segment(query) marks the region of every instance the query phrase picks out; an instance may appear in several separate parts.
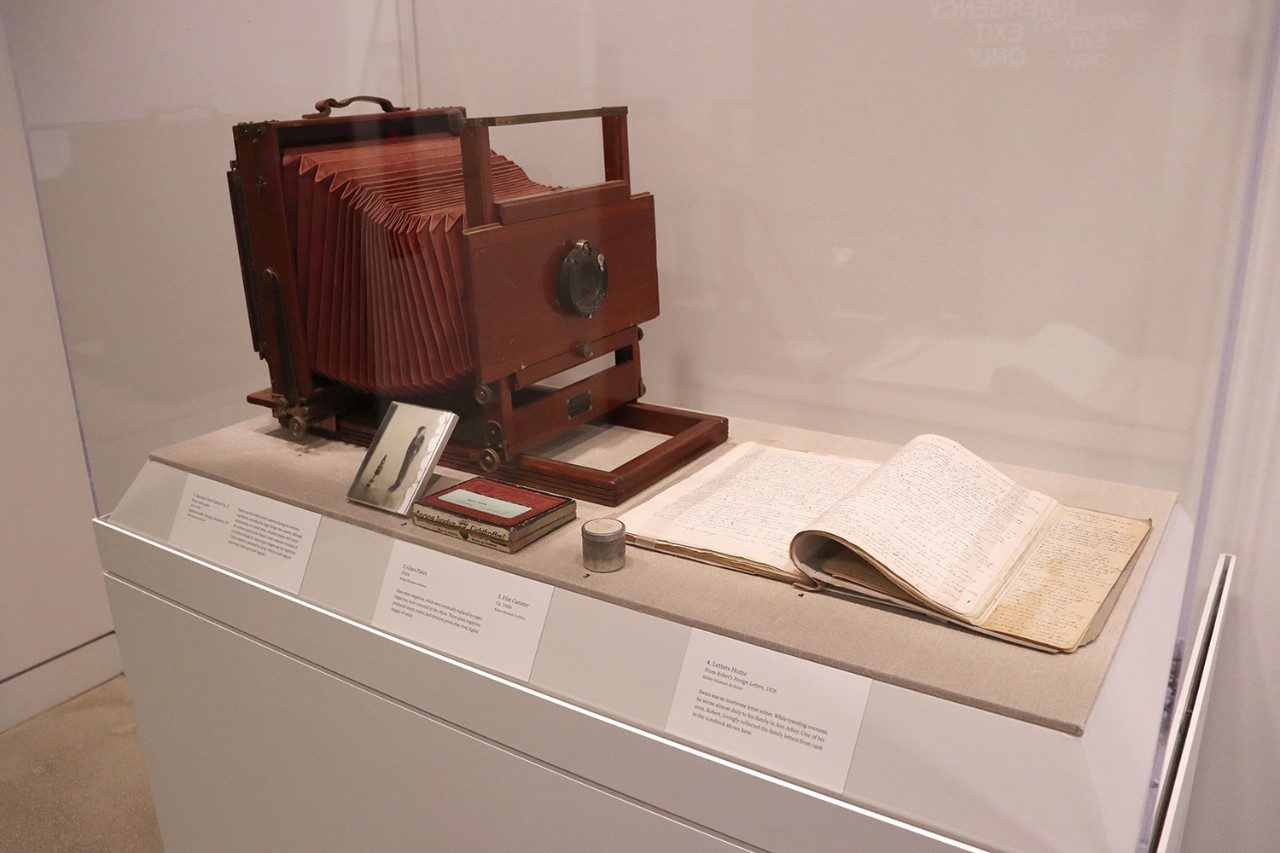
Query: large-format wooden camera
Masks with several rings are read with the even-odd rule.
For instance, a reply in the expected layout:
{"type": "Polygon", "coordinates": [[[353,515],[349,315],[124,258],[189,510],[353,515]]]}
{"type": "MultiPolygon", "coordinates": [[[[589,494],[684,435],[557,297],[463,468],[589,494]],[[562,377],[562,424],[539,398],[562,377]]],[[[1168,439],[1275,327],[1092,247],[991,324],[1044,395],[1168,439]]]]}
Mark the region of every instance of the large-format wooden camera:
{"type": "Polygon", "coordinates": [[[407,110],[378,98],[319,101],[316,113],[296,120],[238,124],[234,129],[236,157],[228,174],[254,349],[267,361],[272,388],[248,396],[267,407],[295,436],[313,432],[368,445],[390,399],[455,410],[462,419],[444,458],[448,465],[609,505],[619,503],[727,438],[726,419],[635,402],[644,394],[639,346],[640,324],[659,315],[653,197],[631,192],[625,107],[518,116],[468,118],[462,108],[407,110]],[[489,147],[490,127],[596,117],[602,124],[605,181],[571,190],[541,185],[489,147]],[[623,426],[668,436],[655,447],[608,472],[536,455],[539,447],[588,422],[623,426]],[[337,117],[329,113],[356,100],[375,101],[384,112],[337,117]],[[575,371],[589,374],[564,384],[556,381],[575,371]]]}

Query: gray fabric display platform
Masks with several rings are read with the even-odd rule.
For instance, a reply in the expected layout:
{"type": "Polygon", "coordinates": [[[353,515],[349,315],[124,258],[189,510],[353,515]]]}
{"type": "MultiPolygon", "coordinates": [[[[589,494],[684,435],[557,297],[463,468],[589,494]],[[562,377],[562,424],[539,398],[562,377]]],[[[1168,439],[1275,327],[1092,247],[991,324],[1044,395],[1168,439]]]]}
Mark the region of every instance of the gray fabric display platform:
{"type": "MultiPolygon", "coordinates": [[[[512,556],[423,530],[405,519],[347,502],[345,493],[363,457],[363,448],[316,438],[293,442],[275,421],[265,416],[157,451],[155,461],[392,536],[644,612],[897,685],[1076,735],[1082,735],[1134,604],[1177,502],[1175,493],[997,464],[1011,478],[1068,504],[1126,516],[1152,519],[1152,530],[1098,639],[1071,655],[1053,655],[1005,643],[924,619],[830,595],[803,592],[786,584],[636,548],[628,548],[626,568],[613,574],[587,574],[582,567],[577,523],[561,529],[512,556]]],[[[729,442],[753,440],[790,448],[883,461],[897,449],[886,444],[744,420],[732,420],[729,442]]],[[[579,502],[579,521],[619,513],[718,457],[727,444],[625,505],[614,509],[579,502]]],[[[581,443],[578,458],[609,456],[610,442],[621,446],[644,438],[617,433],[581,443]]],[[[429,487],[432,492],[469,476],[441,468],[429,487]]]]}

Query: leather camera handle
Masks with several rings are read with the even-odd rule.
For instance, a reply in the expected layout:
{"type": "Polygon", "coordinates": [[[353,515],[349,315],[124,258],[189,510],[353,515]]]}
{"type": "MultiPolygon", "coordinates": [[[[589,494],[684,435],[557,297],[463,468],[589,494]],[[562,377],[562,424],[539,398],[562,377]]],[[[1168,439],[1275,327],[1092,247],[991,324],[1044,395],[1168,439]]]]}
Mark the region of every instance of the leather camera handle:
{"type": "Polygon", "coordinates": [[[357,95],[344,99],[326,98],[315,102],[315,113],[307,114],[303,118],[318,118],[330,116],[332,109],[348,107],[355,102],[366,102],[378,105],[385,113],[408,111],[408,107],[396,107],[389,99],[373,96],[357,95]]]}

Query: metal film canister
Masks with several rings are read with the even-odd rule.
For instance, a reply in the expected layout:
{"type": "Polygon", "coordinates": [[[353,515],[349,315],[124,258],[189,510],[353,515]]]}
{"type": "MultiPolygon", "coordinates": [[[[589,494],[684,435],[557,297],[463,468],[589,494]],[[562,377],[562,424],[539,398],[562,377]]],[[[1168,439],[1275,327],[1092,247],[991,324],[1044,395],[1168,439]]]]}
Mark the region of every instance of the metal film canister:
{"type": "Polygon", "coordinates": [[[612,572],[622,568],[626,560],[625,543],[625,525],[615,518],[600,518],[586,521],[581,528],[584,567],[593,572],[612,572]]]}

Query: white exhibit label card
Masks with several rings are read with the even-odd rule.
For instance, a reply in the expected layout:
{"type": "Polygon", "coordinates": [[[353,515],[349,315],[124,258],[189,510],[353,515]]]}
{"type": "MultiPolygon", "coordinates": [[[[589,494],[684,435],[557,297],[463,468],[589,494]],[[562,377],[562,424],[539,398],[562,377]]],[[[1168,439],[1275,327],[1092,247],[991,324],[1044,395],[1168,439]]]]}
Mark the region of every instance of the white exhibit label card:
{"type": "Polygon", "coordinates": [[[394,543],[372,624],[382,630],[522,680],[529,679],[554,588],[548,585],[399,540],[394,543]]]}
{"type": "Polygon", "coordinates": [[[843,791],[872,682],[867,678],[696,629],[692,631],[666,727],[669,733],[835,792],[843,791]]]}
{"type": "Polygon", "coordinates": [[[319,514],[196,475],[189,475],[169,536],[170,544],[295,595],[299,592],[321,518],[319,514]]]}

